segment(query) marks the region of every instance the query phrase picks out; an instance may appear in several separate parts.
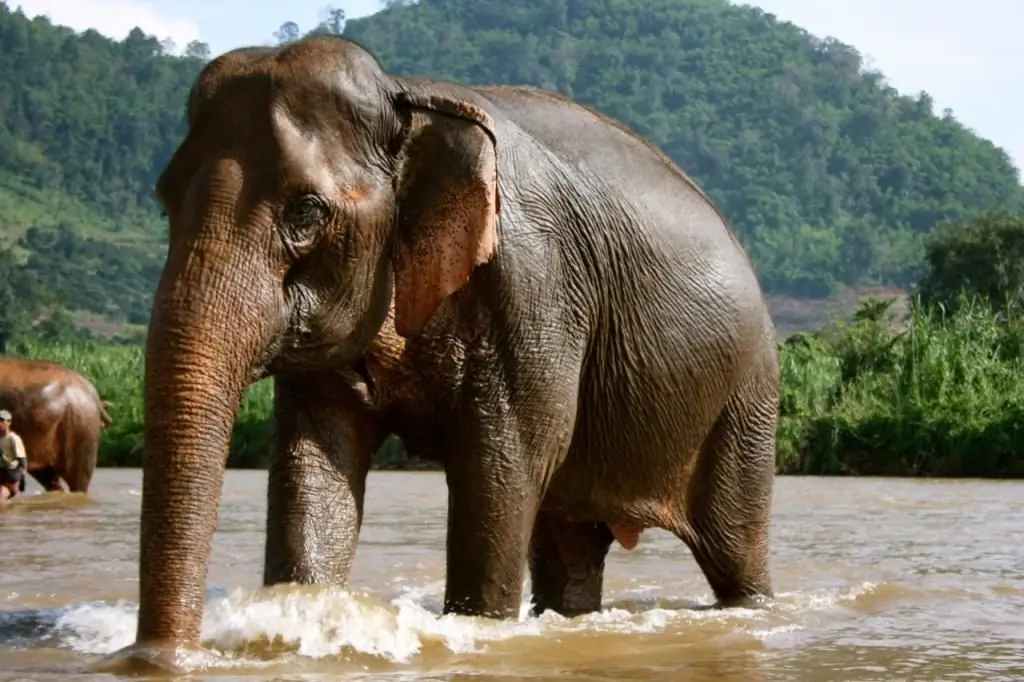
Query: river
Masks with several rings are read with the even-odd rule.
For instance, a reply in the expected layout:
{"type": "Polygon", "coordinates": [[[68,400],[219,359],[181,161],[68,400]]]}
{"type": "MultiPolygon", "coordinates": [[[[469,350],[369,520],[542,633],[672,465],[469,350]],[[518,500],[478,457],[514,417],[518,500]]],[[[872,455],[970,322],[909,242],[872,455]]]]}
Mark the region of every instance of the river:
{"type": "MultiPolygon", "coordinates": [[[[804,682],[981,680],[994,682],[1024,679],[1024,482],[779,477],[776,486],[772,548],[776,600],[767,610],[698,610],[712,598],[687,548],[667,532],[647,530],[633,552],[614,545],[607,562],[603,611],[571,620],[549,614],[506,621],[440,616],[443,592],[446,492],[442,475],[431,472],[370,472],[365,520],[348,592],[289,587],[261,590],[266,472],[228,472],[210,570],[203,638],[212,654],[207,666],[188,679],[248,682],[377,679],[400,680],[574,680],[800,681],[804,682]]],[[[80,679],[89,682],[117,679],[89,668],[134,639],[140,470],[100,469],[87,496],[41,493],[33,481],[26,495],[0,512],[0,681],[80,679]]]]}

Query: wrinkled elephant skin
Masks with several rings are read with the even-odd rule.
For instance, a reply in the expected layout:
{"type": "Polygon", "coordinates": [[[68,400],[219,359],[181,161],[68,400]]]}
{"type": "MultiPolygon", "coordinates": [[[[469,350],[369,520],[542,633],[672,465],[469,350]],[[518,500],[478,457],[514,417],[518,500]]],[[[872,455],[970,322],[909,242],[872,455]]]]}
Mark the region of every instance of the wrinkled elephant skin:
{"type": "Polygon", "coordinates": [[[104,402],[91,382],[79,373],[53,362],[2,355],[0,359],[0,409],[11,411],[13,429],[23,440],[26,450],[29,474],[47,491],[87,492],[96,467],[101,433],[111,422],[104,402]]]}
{"type": "Polygon", "coordinates": [[[239,48],[206,65],[188,97],[189,131],[156,184],[170,223],[169,252],[153,308],[146,357],[145,464],[141,524],[138,646],[188,647],[198,643],[207,567],[233,419],[245,388],[261,376],[276,376],[275,436],[269,480],[265,582],[345,583],[358,535],[369,454],[390,430],[402,436],[412,452],[444,461],[449,497],[445,612],[507,617],[519,609],[525,563],[534,575],[536,608],[578,613],[600,607],[604,558],[615,537],[631,546],[643,528],[667,528],[688,545],[722,605],[771,594],[767,557],[778,391],[777,344],[758,280],[745,253],[708,197],[663,154],[621,126],[558,95],[523,87],[468,87],[390,76],[368,52],[341,38],[320,36],[279,48],[239,48]]]}

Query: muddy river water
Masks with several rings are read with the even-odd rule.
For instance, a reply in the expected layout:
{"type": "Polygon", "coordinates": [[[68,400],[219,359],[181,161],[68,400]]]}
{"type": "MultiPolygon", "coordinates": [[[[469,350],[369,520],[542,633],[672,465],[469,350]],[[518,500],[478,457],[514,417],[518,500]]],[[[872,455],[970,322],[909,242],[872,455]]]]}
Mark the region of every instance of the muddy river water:
{"type": "MultiPolygon", "coordinates": [[[[284,588],[261,591],[266,472],[240,471],[228,473],[210,571],[203,637],[211,654],[207,666],[187,679],[249,682],[335,680],[616,680],[759,681],[1024,680],[1024,482],[787,478],[777,479],[772,546],[776,602],[766,610],[707,611],[695,608],[712,600],[708,587],[686,547],[666,532],[648,530],[631,553],[615,545],[607,562],[603,611],[571,620],[548,614],[505,621],[440,616],[443,591],[446,489],[438,473],[371,472],[361,541],[348,591],[284,588]]],[[[26,496],[0,511],[0,681],[118,679],[89,667],[134,640],[140,470],[98,470],[89,497],[41,494],[33,481],[26,496]]]]}

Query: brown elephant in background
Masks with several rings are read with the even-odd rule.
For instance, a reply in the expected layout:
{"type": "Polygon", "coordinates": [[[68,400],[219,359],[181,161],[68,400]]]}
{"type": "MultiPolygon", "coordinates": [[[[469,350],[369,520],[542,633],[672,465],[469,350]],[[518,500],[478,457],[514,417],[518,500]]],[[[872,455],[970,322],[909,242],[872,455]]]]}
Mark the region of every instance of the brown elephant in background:
{"type": "Polygon", "coordinates": [[[605,557],[614,539],[630,547],[645,528],[666,528],[688,546],[722,607],[771,596],[768,548],[778,406],[778,348],[760,284],[744,250],[709,197],[659,150],[615,121],[554,93],[523,87],[469,87],[389,75],[370,52],[340,37],[318,36],[277,48],[239,48],[207,63],[189,93],[188,132],[156,183],[169,223],[169,251],[153,304],[145,361],[145,459],[140,530],[138,631],[127,659],[164,658],[199,644],[207,573],[233,423],[248,385],[274,375],[276,434],[270,457],[264,583],[346,584],[358,537],[371,454],[389,430],[401,436],[413,454],[443,460],[449,500],[444,612],[499,617],[516,616],[528,565],[538,608],[576,614],[600,608],[605,557]]]}
{"type": "Polygon", "coordinates": [[[0,359],[0,408],[12,412],[12,429],[20,435],[25,445],[29,472],[46,491],[87,492],[96,467],[101,433],[112,422],[107,410],[108,403],[102,400],[93,384],[81,374],[54,362],[2,355],[0,359]]]}

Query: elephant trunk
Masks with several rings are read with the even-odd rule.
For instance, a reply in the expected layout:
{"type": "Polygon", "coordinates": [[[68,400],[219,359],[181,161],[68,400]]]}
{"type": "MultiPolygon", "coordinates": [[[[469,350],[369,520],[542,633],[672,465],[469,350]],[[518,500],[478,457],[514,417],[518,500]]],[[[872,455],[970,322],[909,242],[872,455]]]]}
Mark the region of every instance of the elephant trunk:
{"type": "Polygon", "coordinates": [[[268,318],[262,307],[268,300],[251,265],[240,265],[241,259],[224,255],[224,246],[197,246],[185,253],[171,253],[157,292],[147,341],[145,371],[144,469],[141,517],[139,595],[137,643],[198,645],[203,614],[207,572],[233,424],[245,390],[252,381],[258,358],[267,346],[269,332],[252,321],[268,318]]]}

